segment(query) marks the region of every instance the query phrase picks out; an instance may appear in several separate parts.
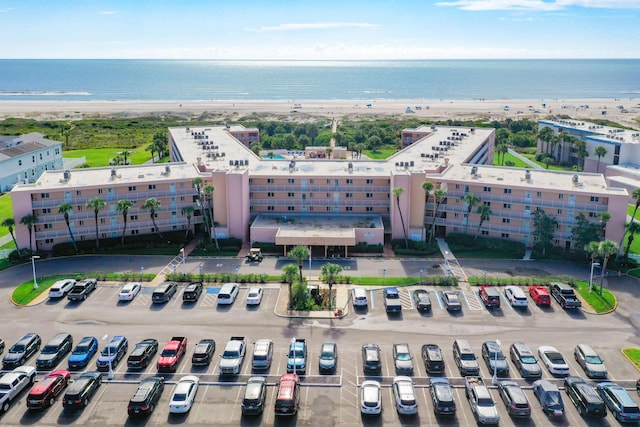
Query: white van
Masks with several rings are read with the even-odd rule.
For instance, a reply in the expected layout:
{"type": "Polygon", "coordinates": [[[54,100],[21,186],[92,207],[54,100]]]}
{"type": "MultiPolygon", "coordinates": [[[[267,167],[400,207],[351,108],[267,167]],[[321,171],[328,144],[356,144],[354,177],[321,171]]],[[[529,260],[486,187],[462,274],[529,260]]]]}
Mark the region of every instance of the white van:
{"type": "Polygon", "coordinates": [[[360,307],[367,306],[368,304],[367,290],[363,288],[359,287],[356,287],[352,289],[352,300],[354,307],[360,307]]]}
{"type": "Polygon", "coordinates": [[[67,295],[67,294],[76,284],[76,280],[72,279],[66,279],[57,281],[50,287],[49,292],[49,298],[61,298],[67,295]]]}
{"type": "Polygon", "coordinates": [[[233,304],[238,294],[239,290],[239,285],[236,283],[225,283],[220,290],[218,294],[218,305],[228,305],[233,304]]]}

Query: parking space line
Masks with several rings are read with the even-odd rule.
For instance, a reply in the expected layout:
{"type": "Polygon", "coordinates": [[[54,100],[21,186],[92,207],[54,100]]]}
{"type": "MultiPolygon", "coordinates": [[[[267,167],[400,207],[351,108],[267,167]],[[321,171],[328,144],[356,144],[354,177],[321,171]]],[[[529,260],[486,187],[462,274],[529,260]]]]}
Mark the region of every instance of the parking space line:
{"type": "Polygon", "coordinates": [[[503,292],[500,292],[501,301],[501,306],[507,306],[511,311],[515,311],[513,306],[512,306],[510,302],[506,297],[503,292]]]}
{"type": "Polygon", "coordinates": [[[443,303],[441,295],[441,291],[435,290],[434,291],[435,299],[440,309],[443,309],[444,307],[444,303],[443,303]]]}
{"type": "Polygon", "coordinates": [[[375,301],[374,294],[374,290],[370,290],[369,292],[370,294],[371,308],[374,309],[375,307],[375,301]]]}

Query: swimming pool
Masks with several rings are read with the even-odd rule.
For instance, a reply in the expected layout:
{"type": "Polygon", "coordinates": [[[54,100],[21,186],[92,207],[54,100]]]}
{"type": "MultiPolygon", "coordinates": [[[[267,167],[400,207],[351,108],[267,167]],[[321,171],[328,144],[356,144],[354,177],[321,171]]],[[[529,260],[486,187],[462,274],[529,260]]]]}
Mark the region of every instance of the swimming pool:
{"type": "Polygon", "coordinates": [[[286,158],[282,155],[276,154],[277,155],[269,156],[263,156],[263,159],[283,160],[286,158]]]}

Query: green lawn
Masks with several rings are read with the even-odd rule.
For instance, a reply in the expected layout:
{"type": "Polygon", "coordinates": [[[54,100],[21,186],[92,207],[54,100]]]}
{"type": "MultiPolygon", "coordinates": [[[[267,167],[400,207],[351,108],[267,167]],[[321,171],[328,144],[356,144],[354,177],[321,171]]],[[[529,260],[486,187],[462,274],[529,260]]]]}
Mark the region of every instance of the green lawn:
{"type": "MultiPolygon", "coordinates": [[[[120,148],[96,148],[92,149],[85,149],[64,151],[64,158],[77,158],[86,157],[86,163],[91,167],[100,167],[109,166],[109,161],[118,155],[116,154],[124,150],[120,148]]],[[[151,152],[145,150],[146,145],[136,149],[129,150],[132,154],[128,158],[129,164],[142,164],[151,159],[151,152]]]]}
{"type": "MultiPolygon", "coordinates": [[[[7,218],[12,218],[13,216],[12,198],[10,193],[4,193],[0,198],[0,223],[7,218]]],[[[0,227],[0,237],[4,236],[9,234],[8,228],[4,227],[0,227]]]]}
{"type": "Polygon", "coordinates": [[[69,275],[56,275],[39,278],[37,279],[38,283],[38,289],[33,290],[33,279],[20,285],[13,291],[12,296],[13,301],[17,304],[26,305],[32,301],[41,294],[48,291],[49,287],[58,280],[68,277],[72,277],[75,276],[71,274],[69,275]]]}
{"type": "Polygon", "coordinates": [[[499,166],[506,166],[506,163],[510,161],[514,163],[514,165],[509,167],[526,168],[531,168],[531,166],[525,163],[517,157],[509,153],[504,153],[504,165],[502,160],[502,156],[499,156],[497,152],[494,156],[494,165],[499,166]]]}
{"type": "Polygon", "coordinates": [[[574,170],[570,167],[566,167],[552,164],[547,167],[544,163],[537,161],[535,157],[536,157],[535,154],[524,154],[522,155],[526,157],[530,160],[541,166],[542,168],[550,170],[563,171],[572,171],[574,170]]]}
{"type": "Polygon", "coordinates": [[[593,290],[589,292],[589,283],[584,281],[578,281],[576,284],[576,292],[598,313],[602,313],[607,312],[615,308],[616,304],[616,298],[614,294],[607,289],[603,289],[603,293],[602,298],[599,294],[599,284],[594,282],[593,290]]]}
{"type": "Polygon", "coordinates": [[[640,369],[640,349],[636,348],[626,348],[621,351],[631,360],[631,361],[635,366],[638,369],[640,369]]]}
{"type": "Polygon", "coordinates": [[[393,149],[377,149],[376,151],[366,150],[365,150],[361,153],[365,155],[369,158],[373,160],[381,160],[389,158],[389,157],[397,152],[397,150],[393,149]]]}

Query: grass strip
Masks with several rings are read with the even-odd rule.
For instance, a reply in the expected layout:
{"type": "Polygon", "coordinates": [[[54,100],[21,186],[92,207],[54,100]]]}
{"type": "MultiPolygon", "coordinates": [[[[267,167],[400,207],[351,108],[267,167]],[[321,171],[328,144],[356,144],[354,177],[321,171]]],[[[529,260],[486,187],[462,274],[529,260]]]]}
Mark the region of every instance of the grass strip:
{"type": "Polygon", "coordinates": [[[583,299],[587,303],[598,313],[603,313],[611,311],[616,307],[617,303],[615,295],[607,289],[603,289],[602,296],[599,295],[599,284],[594,282],[593,289],[589,292],[589,283],[584,281],[575,281],[576,291],[583,299]]]}
{"type": "Polygon", "coordinates": [[[626,348],[622,350],[623,354],[634,364],[636,368],[640,370],[640,349],[636,348],[626,348]]]}

